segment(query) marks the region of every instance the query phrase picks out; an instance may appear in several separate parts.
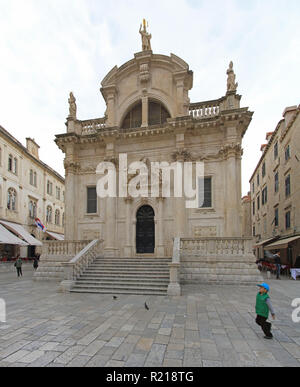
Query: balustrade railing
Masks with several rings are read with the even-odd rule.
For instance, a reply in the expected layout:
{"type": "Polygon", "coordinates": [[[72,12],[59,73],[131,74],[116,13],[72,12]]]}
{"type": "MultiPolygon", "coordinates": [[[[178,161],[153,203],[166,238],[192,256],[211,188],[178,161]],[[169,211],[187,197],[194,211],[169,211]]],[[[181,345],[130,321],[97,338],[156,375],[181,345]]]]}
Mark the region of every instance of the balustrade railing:
{"type": "Polygon", "coordinates": [[[82,127],[82,135],[96,134],[97,130],[106,128],[105,118],[100,118],[98,119],[83,121],[81,121],[82,127]]]}
{"type": "Polygon", "coordinates": [[[84,249],[85,247],[90,241],[44,241],[43,243],[42,252],[42,256],[46,258],[51,258],[52,256],[59,257],[71,257],[77,255],[80,251],[84,249]]]}
{"type": "Polygon", "coordinates": [[[102,254],[102,248],[103,240],[94,240],[86,246],[73,258],[68,262],[61,263],[64,268],[64,274],[65,272],[64,278],[65,278],[61,285],[64,286],[64,284],[72,284],[95,259],[102,254]]]}
{"type": "Polygon", "coordinates": [[[187,238],[181,239],[181,253],[185,255],[206,256],[212,255],[217,256],[236,255],[240,256],[247,255],[252,253],[252,238],[220,238],[214,237],[206,238],[187,238]]]}
{"type": "Polygon", "coordinates": [[[218,100],[213,100],[215,101],[211,101],[195,103],[190,104],[189,109],[189,115],[193,117],[195,119],[200,119],[209,118],[218,115],[220,112],[220,101],[218,100]]]}

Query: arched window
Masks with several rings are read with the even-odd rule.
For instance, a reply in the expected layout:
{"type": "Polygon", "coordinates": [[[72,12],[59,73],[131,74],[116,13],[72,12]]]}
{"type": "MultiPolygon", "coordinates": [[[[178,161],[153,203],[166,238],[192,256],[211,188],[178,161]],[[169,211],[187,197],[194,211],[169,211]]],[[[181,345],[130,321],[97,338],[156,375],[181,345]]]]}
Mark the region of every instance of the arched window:
{"type": "Polygon", "coordinates": [[[170,116],[169,112],[166,109],[160,102],[149,101],[148,123],[150,125],[157,125],[164,124],[170,116]]]}
{"type": "MultiPolygon", "coordinates": [[[[155,125],[161,125],[165,123],[170,116],[169,112],[167,110],[163,105],[163,104],[157,101],[150,100],[148,104],[148,126],[155,125]]],[[[139,128],[142,124],[142,103],[140,102],[134,106],[127,114],[122,124],[122,129],[139,128]]]]}
{"type": "Polygon", "coordinates": [[[16,190],[12,188],[9,188],[8,192],[7,201],[7,207],[9,210],[16,211],[17,205],[16,206],[17,195],[16,190]]]}
{"type": "Polygon", "coordinates": [[[61,211],[57,210],[55,212],[55,225],[60,225],[60,212],[61,211]]]}
{"type": "Polygon", "coordinates": [[[128,113],[125,118],[122,125],[122,129],[136,128],[141,127],[142,121],[142,103],[140,102],[132,108],[128,113]]]}
{"type": "Polygon", "coordinates": [[[52,208],[51,206],[47,206],[46,217],[46,222],[48,223],[52,223],[52,208]]]}
{"type": "Polygon", "coordinates": [[[37,203],[35,201],[31,200],[29,202],[29,217],[33,219],[35,219],[37,216],[37,203]]]}

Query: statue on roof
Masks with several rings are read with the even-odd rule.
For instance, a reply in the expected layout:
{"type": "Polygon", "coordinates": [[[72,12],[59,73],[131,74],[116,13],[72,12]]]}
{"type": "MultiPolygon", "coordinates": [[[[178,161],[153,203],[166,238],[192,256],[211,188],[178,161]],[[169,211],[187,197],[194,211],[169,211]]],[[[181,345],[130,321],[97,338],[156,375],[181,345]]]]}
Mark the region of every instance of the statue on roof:
{"type": "Polygon", "coordinates": [[[231,61],[229,65],[229,69],[227,71],[228,78],[227,81],[227,92],[235,92],[237,89],[238,85],[239,84],[235,82],[236,80],[236,76],[233,69],[233,62],[231,61]]]}
{"type": "Polygon", "coordinates": [[[69,118],[71,118],[76,119],[77,109],[76,100],[72,92],[71,92],[68,100],[69,106],[69,118]]]}
{"type": "Polygon", "coordinates": [[[143,51],[147,51],[151,50],[151,43],[152,35],[147,32],[146,27],[146,21],[147,20],[143,19],[143,26],[141,25],[139,31],[142,37],[142,49],[143,51]]]}

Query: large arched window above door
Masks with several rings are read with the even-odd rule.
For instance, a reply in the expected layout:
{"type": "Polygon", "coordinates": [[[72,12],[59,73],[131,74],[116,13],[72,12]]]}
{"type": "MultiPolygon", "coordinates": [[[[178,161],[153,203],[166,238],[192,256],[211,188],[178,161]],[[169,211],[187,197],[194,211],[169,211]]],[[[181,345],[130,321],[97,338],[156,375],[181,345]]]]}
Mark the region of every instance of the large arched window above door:
{"type": "Polygon", "coordinates": [[[149,106],[148,121],[149,126],[154,125],[160,125],[165,123],[170,116],[169,112],[166,109],[160,102],[150,100],[149,102],[149,106]]]}

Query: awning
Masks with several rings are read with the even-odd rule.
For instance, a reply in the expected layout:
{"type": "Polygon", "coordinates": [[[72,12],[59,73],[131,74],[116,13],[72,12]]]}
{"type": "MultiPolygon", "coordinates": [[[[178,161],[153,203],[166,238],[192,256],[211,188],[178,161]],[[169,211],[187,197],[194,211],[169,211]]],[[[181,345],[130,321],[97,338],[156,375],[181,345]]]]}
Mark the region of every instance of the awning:
{"type": "Polygon", "coordinates": [[[25,240],[29,245],[34,246],[42,246],[42,243],[31,235],[25,230],[23,226],[18,224],[5,221],[0,221],[1,225],[2,224],[10,230],[14,232],[19,236],[25,240]]]}
{"type": "Polygon", "coordinates": [[[273,237],[273,238],[268,239],[260,242],[255,245],[254,247],[258,247],[263,246],[268,243],[274,241],[272,240],[277,239],[273,237]]]}
{"type": "Polygon", "coordinates": [[[60,234],[52,232],[46,231],[47,234],[53,238],[57,240],[59,240],[63,241],[64,239],[64,235],[62,234],[60,234]]]}
{"type": "Polygon", "coordinates": [[[300,239],[300,236],[290,237],[292,238],[283,239],[279,240],[271,244],[265,246],[264,249],[265,250],[270,250],[283,249],[288,248],[289,244],[290,243],[300,239]]]}
{"type": "Polygon", "coordinates": [[[25,242],[20,239],[6,229],[5,227],[0,224],[0,244],[18,245],[23,246],[28,246],[28,243],[25,242]]]}

